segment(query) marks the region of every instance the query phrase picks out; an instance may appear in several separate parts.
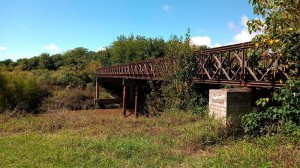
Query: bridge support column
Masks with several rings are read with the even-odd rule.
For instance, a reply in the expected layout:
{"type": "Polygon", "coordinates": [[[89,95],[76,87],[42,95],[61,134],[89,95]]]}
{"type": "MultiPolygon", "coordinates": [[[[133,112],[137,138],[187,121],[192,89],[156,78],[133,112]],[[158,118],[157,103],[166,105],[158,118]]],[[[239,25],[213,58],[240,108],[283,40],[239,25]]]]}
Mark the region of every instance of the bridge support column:
{"type": "Polygon", "coordinates": [[[224,124],[236,124],[240,122],[241,116],[243,114],[250,112],[251,108],[251,102],[252,96],[251,91],[243,89],[210,89],[209,92],[209,115],[217,119],[221,119],[224,124]]]}
{"type": "Polygon", "coordinates": [[[139,100],[138,102],[139,98],[139,83],[135,83],[135,102],[134,111],[135,117],[138,117],[138,106],[139,100]]]}
{"type": "Polygon", "coordinates": [[[126,117],[126,103],[127,99],[126,101],[127,88],[125,82],[125,80],[123,80],[122,84],[123,82],[123,101],[122,105],[123,109],[122,112],[123,110],[123,117],[126,117]]]}
{"type": "Polygon", "coordinates": [[[128,88],[129,94],[128,92],[129,96],[128,94],[129,97],[128,100],[130,104],[133,104],[135,100],[135,94],[134,96],[135,93],[134,88],[135,90],[135,85],[131,85],[127,87],[130,87],[128,88]]]}
{"type": "Polygon", "coordinates": [[[99,88],[99,78],[96,78],[96,84],[95,88],[96,86],[96,91],[95,96],[94,103],[98,108],[99,100],[99,95],[100,97],[99,88]]]}

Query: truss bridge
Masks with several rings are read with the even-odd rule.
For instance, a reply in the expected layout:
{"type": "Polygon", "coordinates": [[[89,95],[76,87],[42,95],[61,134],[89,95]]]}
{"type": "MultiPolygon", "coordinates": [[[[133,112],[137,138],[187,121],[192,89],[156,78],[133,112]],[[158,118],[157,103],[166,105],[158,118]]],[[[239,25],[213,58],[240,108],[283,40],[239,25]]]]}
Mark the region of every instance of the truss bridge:
{"type": "MultiPolygon", "coordinates": [[[[245,87],[268,88],[277,88],[282,87],[284,82],[288,79],[287,69],[282,65],[282,61],[279,55],[272,53],[270,49],[264,49],[256,46],[250,42],[242,43],[203,50],[194,52],[196,67],[195,74],[192,81],[199,84],[213,84],[232,85],[245,87]]],[[[98,68],[97,73],[96,100],[99,100],[98,85],[102,82],[117,82],[122,83],[123,89],[123,98],[122,102],[124,111],[125,111],[126,98],[128,94],[135,95],[135,112],[137,115],[138,96],[144,82],[151,80],[152,81],[162,81],[177,74],[177,68],[179,65],[179,61],[169,57],[163,58],[151,59],[125,64],[116,65],[108,67],[98,68]],[[127,88],[131,88],[132,92],[128,91],[127,88]]]]}

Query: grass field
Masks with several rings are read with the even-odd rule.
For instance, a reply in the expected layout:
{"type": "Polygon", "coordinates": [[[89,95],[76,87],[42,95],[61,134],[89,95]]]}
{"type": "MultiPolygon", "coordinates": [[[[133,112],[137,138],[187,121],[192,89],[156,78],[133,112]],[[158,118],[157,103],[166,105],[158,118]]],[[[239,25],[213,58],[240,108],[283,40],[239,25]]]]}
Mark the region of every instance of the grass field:
{"type": "Polygon", "coordinates": [[[294,138],[278,135],[255,138],[236,137],[229,135],[220,123],[207,118],[203,118],[188,113],[168,112],[162,116],[154,118],[141,117],[137,119],[130,117],[125,119],[121,117],[121,110],[94,110],[92,111],[59,111],[42,114],[36,116],[28,115],[25,116],[4,114],[0,115],[0,167],[296,167],[300,165],[300,155],[299,142],[294,138]]]}

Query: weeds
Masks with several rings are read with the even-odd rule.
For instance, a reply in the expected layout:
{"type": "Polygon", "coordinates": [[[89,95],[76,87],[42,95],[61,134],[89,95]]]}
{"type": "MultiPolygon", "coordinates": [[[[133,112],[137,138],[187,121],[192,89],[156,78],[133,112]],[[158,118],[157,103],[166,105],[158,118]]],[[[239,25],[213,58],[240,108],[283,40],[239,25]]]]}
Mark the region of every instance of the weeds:
{"type": "Polygon", "coordinates": [[[232,140],[226,129],[219,123],[209,118],[204,118],[188,113],[184,113],[173,110],[169,111],[154,119],[141,117],[137,119],[131,117],[124,119],[121,114],[121,110],[100,110],[70,111],[64,110],[49,112],[38,115],[13,115],[8,113],[0,115],[0,167],[31,167],[35,166],[44,167],[162,167],[257,167],[262,166],[285,167],[291,167],[296,166],[300,159],[299,152],[299,145],[298,141],[287,137],[276,136],[251,139],[238,139],[232,140]]]}

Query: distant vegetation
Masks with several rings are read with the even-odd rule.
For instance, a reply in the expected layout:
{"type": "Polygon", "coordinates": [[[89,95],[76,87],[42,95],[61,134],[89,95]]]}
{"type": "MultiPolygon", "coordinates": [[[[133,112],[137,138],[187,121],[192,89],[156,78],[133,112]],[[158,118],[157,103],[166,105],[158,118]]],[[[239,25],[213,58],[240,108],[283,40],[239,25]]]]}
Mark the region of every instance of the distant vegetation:
{"type": "Polygon", "coordinates": [[[22,71],[31,73],[39,78],[39,81],[45,84],[65,87],[70,85],[74,87],[83,87],[94,82],[96,69],[100,67],[129,62],[143,60],[145,59],[162,57],[166,55],[170,45],[175,38],[178,42],[180,39],[175,36],[171,41],[166,41],[161,38],[148,38],[141,36],[134,36],[132,35],[128,37],[124,36],[120,36],[109,46],[99,52],[89,51],[88,49],[79,47],[65,52],[64,53],[51,55],[46,52],[28,59],[26,58],[20,59],[16,61],[9,60],[0,61],[0,70],[3,72],[18,72],[22,71]]]}

